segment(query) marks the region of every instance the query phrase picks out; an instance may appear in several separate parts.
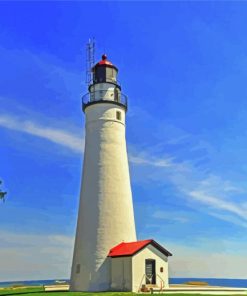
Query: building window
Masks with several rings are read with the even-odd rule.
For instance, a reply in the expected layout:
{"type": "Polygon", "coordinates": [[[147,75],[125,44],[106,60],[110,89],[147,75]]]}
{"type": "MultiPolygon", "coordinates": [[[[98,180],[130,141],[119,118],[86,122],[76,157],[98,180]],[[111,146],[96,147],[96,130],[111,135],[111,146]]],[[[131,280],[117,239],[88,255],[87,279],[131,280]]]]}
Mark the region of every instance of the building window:
{"type": "Polygon", "coordinates": [[[163,267],[160,267],[160,272],[163,273],[163,267]]]}
{"type": "Polygon", "coordinates": [[[116,86],[114,89],[114,101],[119,102],[120,102],[119,97],[120,94],[116,86]]]}
{"type": "Polygon", "coordinates": [[[122,112],[118,111],[117,110],[116,115],[117,120],[121,120],[121,113],[122,112]]]}
{"type": "Polygon", "coordinates": [[[80,272],[80,264],[77,264],[76,267],[76,273],[79,274],[80,272]]]}

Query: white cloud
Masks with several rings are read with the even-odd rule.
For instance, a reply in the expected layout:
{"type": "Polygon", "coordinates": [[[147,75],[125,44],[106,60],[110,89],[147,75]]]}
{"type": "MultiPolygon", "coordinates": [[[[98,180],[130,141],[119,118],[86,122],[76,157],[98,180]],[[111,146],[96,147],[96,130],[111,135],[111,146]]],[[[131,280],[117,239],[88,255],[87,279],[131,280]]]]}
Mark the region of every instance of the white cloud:
{"type": "MultiPolygon", "coordinates": [[[[16,117],[8,115],[4,115],[0,114],[0,126],[17,131],[40,137],[62,146],[66,147],[72,150],[76,153],[82,153],[84,149],[84,138],[81,138],[71,132],[61,129],[51,127],[25,119],[20,119],[16,117]]],[[[150,157],[150,155],[133,155],[129,154],[129,161],[134,164],[139,165],[147,165],[157,167],[171,167],[175,168],[177,165],[173,161],[172,157],[162,158],[158,158],[150,157]]]]}
{"type": "Polygon", "coordinates": [[[69,278],[72,259],[74,237],[52,234],[46,235],[37,234],[17,233],[4,231],[0,231],[0,275],[1,281],[14,281],[29,280],[69,278]]]}
{"type": "Polygon", "coordinates": [[[186,223],[190,221],[190,219],[186,213],[177,211],[169,211],[156,210],[152,215],[153,218],[155,218],[169,221],[170,222],[186,223]]]}
{"type": "MultiPolygon", "coordinates": [[[[222,220],[227,220],[223,217],[225,212],[233,214],[246,221],[247,214],[247,210],[244,204],[226,200],[224,198],[224,194],[227,195],[234,193],[243,193],[244,190],[223,179],[218,176],[213,175],[205,176],[205,173],[194,166],[192,162],[187,161],[179,162],[171,155],[167,155],[163,157],[156,157],[148,151],[143,151],[140,153],[135,153],[129,154],[129,161],[136,166],[145,166],[151,168],[150,173],[150,180],[168,181],[176,187],[183,197],[187,197],[188,204],[192,200],[198,203],[202,203],[212,208],[222,211],[223,215],[219,215],[216,217],[222,220]]],[[[76,133],[67,130],[56,128],[24,119],[20,119],[14,116],[0,114],[0,126],[39,137],[68,148],[77,154],[82,153],[84,146],[84,139],[79,137],[76,133]]],[[[211,211],[206,208],[205,209],[210,215],[211,211]]],[[[238,223],[239,226],[244,226],[244,223],[238,223]]],[[[228,219],[229,223],[234,219],[228,219]]],[[[148,172],[145,169],[145,174],[148,172]]]]}
{"type": "MultiPolygon", "coordinates": [[[[243,200],[243,195],[246,191],[242,188],[234,184],[230,180],[225,180],[221,177],[213,174],[208,174],[204,171],[194,165],[193,161],[184,161],[179,163],[173,156],[167,155],[163,158],[155,158],[152,153],[143,150],[140,156],[130,158],[131,162],[137,165],[147,166],[148,167],[144,170],[135,171],[135,178],[140,182],[148,182],[146,181],[157,182],[167,184],[167,182],[173,185],[177,190],[180,195],[185,201],[188,206],[198,209],[198,205],[202,211],[219,219],[242,227],[246,227],[247,211],[245,200],[243,200]],[[216,210],[221,213],[213,215],[212,213],[212,209],[216,210]],[[242,194],[242,196],[236,200],[236,194],[242,194]],[[226,218],[227,213],[233,216],[230,218],[226,218]],[[204,204],[205,206],[201,208],[200,204],[204,204]],[[145,178],[143,178],[143,174],[145,174],[145,178]]],[[[157,217],[161,217],[160,212],[157,217]]]]}
{"type": "Polygon", "coordinates": [[[243,220],[236,216],[234,216],[230,214],[214,212],[209,212],[210,215],[215,217],[221,220],[237,225],[242,227],[247,228],[247,222],[243,221],[243,220]]]}
{"type": "Polygon", "coordinates": [[[213,248],[210,253],[197,252],[196,249],[192,250],[186,252],[186,250],[175,252],[175,249],[172,249],[175,256],[170,258],[170,277],[185,277],[208,278],[232,278],[245,279],[247,271],[247,258],[243,256],[233,255],[225,255],[223,249],[221,253],[215,253],[213,248]]]}
{"type": "Polygon", "coordinates": [[[84,146],[84,139],[79,137],[68,131],[60,129],[50,127],[32,122],[33,121],[19,119],[13,116],[0,115],[0,126],[17,131],[18,131],[39,137],[50,141],[57,144],[61,145],[70,149],[77,153],[82,153],[84,146]]]}
{"type": "Polygon", "coordinates": [[[233,185],[232,182],[223,179],[219,176],[213,175],[215,174],[210,174],[204,178],[197,184],[201,191],[202,190],[211,191],[209,190],[213,188],[213,192],[215,192],[217,188],[217,192],[222,194],[227,193],[225,194],[236,193],[244,193],[245,191],[241,188],[238,186],[233,185]]]}
{"type": "Polygon", "coordinates": [[[233,213],[242,218],[246,220],[247,220],[247,210],[243,208],[241,204],[239,203],[234,203],[229,201],[225,201],[225,200],[218,197],[211,196],[206,194],[206,193],[199,191],[192,191],[188,193],[189,196],[198,201],[211,207],[233,213]]]}
{"type": "Polygon", "coordinates": [[[129,157],[129,161],[134,164],[139,165],[148,165],[158,167],[174,167],[175,165],[172,160],[172,158],[166,158],[160,159],[152,157],[149,156],[151,155],[141,156],[135,156],[130,154],[129,157]]]}
{"type": "Polygon", "coordinates": [[[180,244],[165,240],[160,243],[166,248],[172,252],[173,256],[169,258],[170,277],[177,277],[214,278],[232,278],[245,279],[247,272],[247,258],[245,255],[247,246],[246,241],[241,243],[240,243],[229,238],[229,240],[225,240],[219,237],[220,238],[202,238],[196,242],[193,246],[188,246],[188,244],[180,244]]]}

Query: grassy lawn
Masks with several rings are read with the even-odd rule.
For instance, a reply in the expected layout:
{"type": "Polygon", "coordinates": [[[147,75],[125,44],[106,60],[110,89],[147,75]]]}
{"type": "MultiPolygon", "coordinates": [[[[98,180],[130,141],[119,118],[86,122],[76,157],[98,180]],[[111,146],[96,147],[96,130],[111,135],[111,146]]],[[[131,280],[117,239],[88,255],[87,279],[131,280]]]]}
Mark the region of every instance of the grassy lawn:
{"type": "MultiPolygon", "coordinates": [[[[63,291],[57,292],[44,292],[43,288],[42,287],[38,288],[23,288],[7,289],[0,290],[0,296],[6,295],[8,296],[12,295],[29,296],[123,296],[146,295],[150,295],[150,293],[141,294],[137,294],[129,292],[103,292],[97,293],[77,292],[61,292],[63,291]]],[[[181,294],[177,293],[179,294],[172,294],[171,296],[203,296],[198,294],[181,294]]],[[[168,296],[168,294],[162,293],[155,293],[155,295],[166,296],[168,296]]],[[[214,296],[212,295],[208,295],[209,296],[214,296]]],[[[204,296],[208,296],[207,295],[203,295],[204,296]]],[[[220,295],[223,296],[225,295],[220,295]]],[[[233,296],[235,295],[230,295],[233,296]]]]}
{"type": "Polygon", "coordinates": [[[40,288],[22,288],[8,289],[0,290],[0,296],[7,295],[14,295],[19,296],[17,295],[23,296],[27,295],[28,296],[48,296],[48,294],[50,294],[49,296],[123,296],[121,295],[128,296],[132,296],[136,295],[135,293],[127,292],[103,292],[97,293],[77,292],[66,292],[68,291],[62,292],[63,291],[55,292],[45,292],[42,287],[40,288]]]}

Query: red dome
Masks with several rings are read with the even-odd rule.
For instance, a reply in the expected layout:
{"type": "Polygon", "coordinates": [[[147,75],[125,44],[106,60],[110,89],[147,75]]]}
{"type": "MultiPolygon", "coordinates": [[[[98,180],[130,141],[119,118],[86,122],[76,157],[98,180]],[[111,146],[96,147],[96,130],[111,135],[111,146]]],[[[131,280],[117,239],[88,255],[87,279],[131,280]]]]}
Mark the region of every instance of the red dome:
{"type": "Polygon", "coordinates": [[[117,69],[115,65],[114,65],[109,61],[107,59],[107,55],[105,54],[102,55],[102,60],[98,62],[95,66],[95,67],[99,66],[104,65],[116,68],[117,69]]]}

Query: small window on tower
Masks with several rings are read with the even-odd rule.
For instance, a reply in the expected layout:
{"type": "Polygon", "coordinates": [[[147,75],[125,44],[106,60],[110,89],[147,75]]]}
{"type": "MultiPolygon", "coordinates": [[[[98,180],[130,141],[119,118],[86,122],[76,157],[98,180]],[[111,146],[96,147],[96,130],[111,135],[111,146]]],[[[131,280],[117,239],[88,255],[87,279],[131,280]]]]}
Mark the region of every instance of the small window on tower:
{"type": "Polygon", "coordinates": [[[121,120],[121,113],[122,112],[118,111],[117,110],[116,115],[117,120],[121,120]]]}
{"type": "Polygon", "coordinates": [[[80,272],[80,264],[77,264],[76,267],[76,273],[79,274],[80,272]]]}

